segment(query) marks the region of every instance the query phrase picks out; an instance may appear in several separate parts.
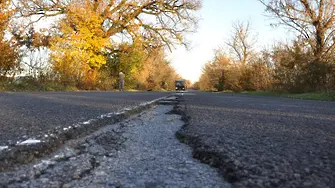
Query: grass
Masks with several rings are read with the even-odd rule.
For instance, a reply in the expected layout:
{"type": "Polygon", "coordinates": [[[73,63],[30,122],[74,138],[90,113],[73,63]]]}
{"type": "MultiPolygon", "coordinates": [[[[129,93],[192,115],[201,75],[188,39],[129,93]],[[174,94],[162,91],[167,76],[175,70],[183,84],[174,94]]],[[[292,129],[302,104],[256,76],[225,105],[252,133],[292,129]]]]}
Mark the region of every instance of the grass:
{"type": "MultiPolygon", "coordinates": [[[[61,84],[56,82],[43,82],[43,83],[31,80],[27,80],[19,83],[11,82],[0,80],[0,92],[9,92],[7,91],[14,92],[35,92],[56,91],[120,91],[117,89],[103,89],[95,88],[87,90],[88,89],[80,89],[74,86],[66,85],[61,84]]],[[[149,91],[147,90],[125,88],[125,91],[130,92],[138,92],[149,91]]],[[[166,90],[160,89],[162,90],[149,90],[152,91],[168,92],[172,90],[166,90]]]]}
{"type": "Polygon", "coordinates": [[[71,86],[66,86],[56,83],[48,83],[38,84],[29,82],[17,83],[11,83],[0,81],[0,92],[3,91],[12,91],[16,92],[29,91],[77,91],[79,90],[75,87],[71,86]]]}
{"type": "Polygon", "coordinates": [[[246,94],[260,96],[268,96],[283,97],[290,98],[303,99],[312,100],[331,101],[335,101],[335,91],[323,92],[319,92],[301,93],[298,94],[294,93],[283,93],[271,91],[256,91],[252,92],[243,92],[241,93],[246,94]]]}

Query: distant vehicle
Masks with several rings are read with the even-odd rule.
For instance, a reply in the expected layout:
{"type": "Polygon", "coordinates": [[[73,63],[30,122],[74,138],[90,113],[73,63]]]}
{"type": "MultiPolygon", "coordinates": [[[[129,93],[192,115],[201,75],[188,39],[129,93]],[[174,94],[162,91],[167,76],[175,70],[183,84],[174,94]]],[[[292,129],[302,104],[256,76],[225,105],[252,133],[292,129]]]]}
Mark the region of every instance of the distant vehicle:
{"type": "Polygon", "coordinates": [[[185,80],[176,80],[175,83],[175,87],[176,91],[181,91],[181,90],[185,91],[186,87],[185,84],[185,80]]]}

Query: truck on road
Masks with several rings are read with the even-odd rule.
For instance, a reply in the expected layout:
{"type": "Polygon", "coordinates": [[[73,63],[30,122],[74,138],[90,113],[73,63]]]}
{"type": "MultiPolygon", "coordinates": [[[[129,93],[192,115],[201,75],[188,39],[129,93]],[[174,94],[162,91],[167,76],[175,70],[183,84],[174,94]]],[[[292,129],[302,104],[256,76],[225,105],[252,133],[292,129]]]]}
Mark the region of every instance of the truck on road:
{"type": "Polygon", "coordinates": [[[175,87],[176,91],[181,91],[181,90],[185,91],[186,87],[185,84],[185,80],[176,80],[175,83],[175,87]]]}

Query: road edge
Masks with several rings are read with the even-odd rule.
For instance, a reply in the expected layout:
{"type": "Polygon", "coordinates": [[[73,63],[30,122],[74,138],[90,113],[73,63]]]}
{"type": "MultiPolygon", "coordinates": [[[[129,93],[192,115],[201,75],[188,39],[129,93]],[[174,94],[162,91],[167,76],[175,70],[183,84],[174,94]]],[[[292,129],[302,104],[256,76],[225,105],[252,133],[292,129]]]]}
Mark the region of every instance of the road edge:
{"type": "Polygon", "coordinates": [[[141,104],[128,108],[124,108],[119,111],[103,114],[93,119],[84,122],[80,122],[66,128],[57,127],[53,130],[48,131],[48,133],[44,135],[37,135],[34,139],[40,141],[38,142],[29,144],[25,144],[27,140],[22,142],[18,142],[11,146],[7,146],[0,150],[0,172],[4,172],[9,171],[13,169],[18,166],[32,162],[49,154],[55,151],[69,140],[76,139],[86,136],[98,130],[104,126],[118,123],[136,114],[140,113],[149,109],[156,105],[161,101],[167,99],[172,96],[171,94],[164,97],[159,98],[151,101],[141,103],[141,104]]]}

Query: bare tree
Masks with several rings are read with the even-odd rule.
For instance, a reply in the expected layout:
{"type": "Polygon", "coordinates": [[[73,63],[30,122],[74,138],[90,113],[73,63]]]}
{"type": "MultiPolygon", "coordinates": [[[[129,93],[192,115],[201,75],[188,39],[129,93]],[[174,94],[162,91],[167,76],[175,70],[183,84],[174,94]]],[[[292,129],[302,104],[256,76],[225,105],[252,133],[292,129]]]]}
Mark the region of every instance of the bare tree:
{"type": "Polygon", "coordinates": [[[248,63],[250,57],[254,46],[256,42],[256,36],[251,34],[250,27],[250,22],[239,22],[239,21],[233,24],[233,33],[229,40],[225,43],[231,48],[236,60],[244,65],[248,63]]]}
{"type": "Polygon", "coordinates": [[[296,31],[305,38],[308,43],[312,49],[316,60],[325,59],[327,55],[331,54],[335,47],[335,0],[258,0],[267,7],[267,11],[271,13],[275,18],[279,19],[279,24],[281,24],[289,27],[296,31]]]}

